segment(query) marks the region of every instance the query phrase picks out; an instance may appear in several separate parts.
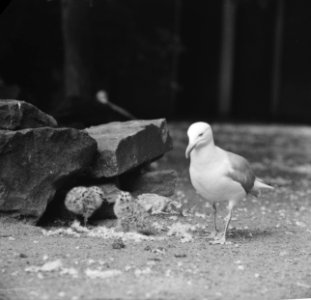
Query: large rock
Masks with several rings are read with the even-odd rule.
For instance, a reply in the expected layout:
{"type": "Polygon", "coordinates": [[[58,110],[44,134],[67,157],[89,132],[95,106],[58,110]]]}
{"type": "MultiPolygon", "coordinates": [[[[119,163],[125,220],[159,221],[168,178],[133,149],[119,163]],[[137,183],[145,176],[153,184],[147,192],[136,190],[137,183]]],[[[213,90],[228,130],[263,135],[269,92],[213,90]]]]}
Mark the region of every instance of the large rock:
{"type": "Polygon", "coordinates": [[[97,141],[98,147],[98,157],[92,169],[92,176],[96,178],[116,176],[145,163],[153,160],[161,156],[166,152],[172,149],[172,141],[169,135],[165,119],[158,119],[156,120],[142,120],[123,122],[116,122],[87,128],[86,132],[97,141]]]}
{"type": "Polygon", "coordinates": [[[156,194],[167,197],[171,196],[175,193],[175,189],[177,180],[177,174],[175,170],[169,170],[162,170],[152,171],[140,174],[127,174],[122,178],[122,188],[131,192],[135,196],[146,193],[151,194],[156,194]]]}
{"type": "Polygon", "coordinates": [[[0,129],[11,130],[16,130],[29,128],[48,127],[57,127],[57,123],[55,119],[51,116],[43,112],[31,104],[23,101],[15,100],[0,100],[0,129]]]}
{"type": "Polygon", "coordinates": [[[43,127],[45,128],[27,129],[16,131],[8,131],[0,130],[0,212],[33,217],[36,221],[42,216],[48,204],[53,198],[57,190],[71,177],[87,169],[93,160],[96,153],[96,142],[84,132],[75,129],[67,128],[55,128],[43,127]]]}

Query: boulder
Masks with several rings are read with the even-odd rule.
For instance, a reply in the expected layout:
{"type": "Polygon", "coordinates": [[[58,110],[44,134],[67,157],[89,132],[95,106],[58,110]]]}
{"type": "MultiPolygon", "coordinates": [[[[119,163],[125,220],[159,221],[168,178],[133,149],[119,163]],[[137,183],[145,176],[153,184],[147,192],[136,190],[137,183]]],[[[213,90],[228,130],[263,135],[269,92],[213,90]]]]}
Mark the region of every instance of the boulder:
{"type": "Polygon", "coordinates": [[[122,188],[131,192],[135,196],[146,193],[156,194],[167,197],[174,195],[177,179],[177,175],[176,171],[172,170],[158,170],[139,174],[133,175],[135,176],[127,175],[122,178],[122,188]]]}
{"type": "Polygon", "coordinates": [[[34,220],[38,220],[44,212],[48,204],[53,198],[57,190],[68,180],[74,176],[86,170],[92,162],[96,153],[96,142],[84,132],[70,128],[58,128],[42,127],[44,128],[26,129],[15,131],[10,131],[0,130],[0,212],[12,215],[33,217],[34,220]]]}
{"type": "Polygon", "coordinates": [[[0,129],[9,130],[16,130],[29,128],[48,127],[57,127],[57,121],[51,116],[43,112],[31,104],[24,101],[14,100],[0,100],[0,129]]]}
{"type": "Polygon", "coordinates": [[[97,158],[92,168],[91,176],[98,178],[104,177],[108,178],[120,175],[138,166],[156,159],[160,157],[166,152],[172,149],[172,141],[170,137],[165,119],[157,119],[155,120],[139,120],[124,122],[114,122],[102,125],[87,128],[86,132],[97,141],[98,147],[98,153],[97,158]]]}

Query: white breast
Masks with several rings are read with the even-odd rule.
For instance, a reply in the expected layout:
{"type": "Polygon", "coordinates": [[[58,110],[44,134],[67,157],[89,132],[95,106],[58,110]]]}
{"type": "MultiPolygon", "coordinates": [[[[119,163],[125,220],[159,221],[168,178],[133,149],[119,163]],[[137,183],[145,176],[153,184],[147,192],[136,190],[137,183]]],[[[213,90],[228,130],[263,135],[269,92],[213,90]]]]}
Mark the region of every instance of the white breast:
{"type": "Polygon", "coordinates": [[[193,186],[200,195],[205,199],[210,202],[216,202],[233,200],[235,201],[239,200],[245,196],[246,194],[242,186],[238,183],[234,181],[226,175],[230,169],[230,164],[225,154],[221,152],[215,153],[217,152],[213,153],[214,158],[204,161],[198,161],[192,157],[192,161],[190,165],[190,175],[191,181],[193,186]]]}

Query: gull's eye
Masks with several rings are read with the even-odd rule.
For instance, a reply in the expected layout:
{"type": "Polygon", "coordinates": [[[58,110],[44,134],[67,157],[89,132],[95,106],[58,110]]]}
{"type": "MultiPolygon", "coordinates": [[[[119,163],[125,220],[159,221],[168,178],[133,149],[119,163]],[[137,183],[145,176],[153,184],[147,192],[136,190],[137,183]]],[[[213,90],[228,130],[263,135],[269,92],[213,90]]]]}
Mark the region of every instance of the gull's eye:
{"type": "Polygon", "coordinates": [[[199,137],[203,136],[204,133],[200,133],[199,136],[199,137]]]}

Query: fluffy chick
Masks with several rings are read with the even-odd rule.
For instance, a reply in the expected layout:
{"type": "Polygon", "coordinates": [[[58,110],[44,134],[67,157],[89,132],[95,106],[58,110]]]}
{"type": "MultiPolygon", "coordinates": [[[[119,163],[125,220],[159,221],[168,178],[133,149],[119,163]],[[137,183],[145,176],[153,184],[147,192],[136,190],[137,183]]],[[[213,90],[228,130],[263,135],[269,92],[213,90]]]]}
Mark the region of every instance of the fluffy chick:
{"type": "Polygon", "coordinates": [[[151,230],[150,225],[147,220],[149,214],[145,210],[142,205],[140,205],[136,199],[132,197],[129,192],[121,192],[117,198],[114,207],[114,212],[118,220],[117,224],[117,228],[122,231],[126,232],[131,231],[135,231],[146,234],[149,234],[151,230]]]}
{"type": "Polygon", "coordinates": [[[86,187],[82,186],[78,186],[71,189],[67,194],[65,200],[65,205],[68,210],[77,215],[82,215],[84,219],[84,225],[86,226],[88,220],[92,215],[102,204],[105,199],[105,196],[103,192],[99,187],[95,186],[86,187]]]}

